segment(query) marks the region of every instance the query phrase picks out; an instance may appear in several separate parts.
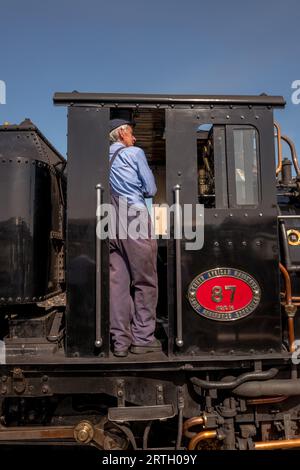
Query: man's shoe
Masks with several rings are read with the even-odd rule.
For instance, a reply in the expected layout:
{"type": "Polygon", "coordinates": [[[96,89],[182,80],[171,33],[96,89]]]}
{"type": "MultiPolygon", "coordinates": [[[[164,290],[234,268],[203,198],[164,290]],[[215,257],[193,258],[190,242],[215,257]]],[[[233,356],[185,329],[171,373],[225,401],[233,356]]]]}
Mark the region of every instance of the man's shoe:
{"type": "Polygon", "coordinates": [[[128,349],[124,349],[126,350],[114,350],[113,352],[114,356],[119,357],[127,357],[128,355],[128,349]]]}
{"type": "Polygon", "coordinates": [[[159,352],[162,350],[162,346],[160,341],[159,340],[155,338],[152,342],[145,345],[131,345],[130,350],[131,353],[138,354],[142,354],[155,352],[159,352]]]}

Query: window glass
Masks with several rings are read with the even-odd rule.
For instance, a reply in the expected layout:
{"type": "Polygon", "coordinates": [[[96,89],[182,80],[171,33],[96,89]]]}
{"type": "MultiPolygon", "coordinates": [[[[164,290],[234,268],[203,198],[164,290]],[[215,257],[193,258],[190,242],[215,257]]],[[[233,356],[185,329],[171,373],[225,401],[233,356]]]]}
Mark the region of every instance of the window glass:
{"type": "Polygon", "coordinates": [[[258,169],[257,146],[258,139],[257,136],[257,131],[254,129],[233,129],[234,147],[235,180],[236,188],[236,203],[239,205],[258,205],[258,169]]]}

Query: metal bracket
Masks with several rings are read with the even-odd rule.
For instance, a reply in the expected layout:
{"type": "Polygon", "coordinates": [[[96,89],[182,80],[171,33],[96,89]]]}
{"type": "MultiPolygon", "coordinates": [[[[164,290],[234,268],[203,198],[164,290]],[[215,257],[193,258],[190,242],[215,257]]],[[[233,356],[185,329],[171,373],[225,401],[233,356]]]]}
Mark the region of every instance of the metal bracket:
{"type": "Polygon", "coordinates": [[[51,231],[50,234],[50,239],[58,240],[63,241],[63,234],[61,232],[55,231],[51,231]]]}
{"type": "Polygon", "coordinates": [[[156,388],[156,401],[157,405],[163,405],[164,403],[164,396],[163,394],[164,390],[163,385],[157,385],[156,388]]]}
{"type": "Polygon", "coordinates": [[[64,329],[61,329],[62,320],[63,316],[63,312],[57,312],[54,317],[50,332],[48,336],[47,335],[47,340],[51,342],[59,342],[62,338],[64,334],[64,329]]]}
{"type": "Polygon", "coordinates": [[[12,387],[13,391],[17,394],[22,394],[25,392],[27,385],[27,383],[25,377],[24,377],[22,369],[18,368],[14,368],[12,372],[12,387]]]}
{"type": "Polygon", "coordinates": [[[124,407],[125,405],[125,395],[124,380],[119,380],[117,383],[117,393],[118,407],[124,407]]]}
{"type": "Polygon", "coordinates": [[[184,388],[181,386],[179,386],[177,390],[178,407],[179,410],[184,408],[184,388]]]}
{"type": "Polygon", "coordinates": [[[290,439],[294,437],[295,437],[292,432],[291,419],[291,418],[290,414],[284,414],[283,418],[284,424],[285,439],[290,439]]]}

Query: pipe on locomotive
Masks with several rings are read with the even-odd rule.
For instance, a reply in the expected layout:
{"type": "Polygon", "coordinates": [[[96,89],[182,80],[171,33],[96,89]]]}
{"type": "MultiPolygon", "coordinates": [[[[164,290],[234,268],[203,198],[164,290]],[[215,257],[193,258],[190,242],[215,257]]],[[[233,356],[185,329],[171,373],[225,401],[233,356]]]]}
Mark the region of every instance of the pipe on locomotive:
{"type": "Polygon", "coordinates": [[[273,397],[267,397],[256,399],[251,399],[247,400],[247,405],[260,405],[269,404],[280,403],[284,401],[289,397],[287,396],[281,395],[283,396],[273,397]]]}
{"type": "Polygon", "coordinates": [[[297,154],[295,146],[293,142],[288,136],[284,135],[281,134],[281,130],[279,125],[278,123],[274,121],[274,126],[276,129],[276,135],[275,135],[277,142],[278,161],[276,169],[276,176],[278,176],[282,171],[282,162],[283,164],[282,155],[282,140],[286,142],[290,148],[292,160],[295,170],[297,177],[300,177],[300,168],[299,166],[297,154]]]}
{"type": "Polygon", "coordinates": [[[299,438],[295,438],[293,439],[280,440],[268,441],[255,442],[253,443],[254,447],[253,446],[254,450],[267,450],[282,449],[295,448],[300,447],[300,440],[299,438]]]}
{"type": "Polygon", "coordinates": [[[295,352],[295,336],[294,319],[297,308],[293,303],[292,298],[292,294],[291,281],[289,273],[285,267],[280,262],[279,264],[280,271],[283,275],[285,284],[285,294],[286,300],[285,309],[288,319],[289,346],[290,352],[295,352]]]}
{"type": "MultiPolygon", "coordinates": [[[[203,431],[199,433],[194,437],[191,440],[188,446],[188,450],[194,450],[196,449],[198,444],[202,441],[205,440],[218,438],[218,431],[214,430],[215,431],[203,431]]],[[[222,438],[224,438],[223,435],[222,438]]]]}
{"type": "Polygon", "coordinates": [[[281,135],[281,131],[280,127],[278,123],[274,121],[274,127],[275,127],[277,131],[276,138],[277,136],[277,141],[278,159],[278,163],[276,169],[276,177],[282,170],[282,152],[281,135]]]}
{"type": "Polygon", "coordinates": [[[183,427],[183,433],[187,438],[191,439],[197,435],[197,433],[195,432],[191,432],[188,430],[192,427],[199,425],[204,425],[205,423],[205,418],[202,416],[196,416],[198,417],[193,417],[185,421],[183,427]]]}
{"type": "Polygon", "coordinates": [[[248,397],[255,398],[273,396],[277,397],[288,396],[300,396],[300,379],[273,379],[267,381],[261,382],[257,381],[249,382],[241,384],[232,391],[235,395],[242,397],[248,397]]]}
{"type": "Polygon", "coordinates": [[[219,389],[224,390],[233,389],[237,387],[245,382],[248,382],[256,380],[267,380],[273,378],[278,373],[278,369],[272,368],[267,371],[257,371],[249,372],[242,374],[234,379],[228,382],[222,381],[212,381],[200,379],[196,377],[191,377],[191,382],[198,387],[206,389],[219,389]]]}
{"type": "Polygon", "coordinates": [[[294,144],[292,140],[288,137],[282,134],[281,139],[287,143],[290,149],[293,163],[297,176],[298,177],[300,177],[300,169],[297,156],[296,149],[294,144]]]}

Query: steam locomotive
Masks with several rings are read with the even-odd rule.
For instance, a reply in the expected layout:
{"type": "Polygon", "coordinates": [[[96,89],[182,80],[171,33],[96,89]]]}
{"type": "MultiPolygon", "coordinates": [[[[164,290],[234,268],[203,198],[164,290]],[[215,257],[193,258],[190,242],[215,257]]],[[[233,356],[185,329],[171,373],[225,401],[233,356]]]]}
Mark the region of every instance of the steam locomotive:
{"type": "Polygon", "coordinates": [[[284,99],[279,96],[184,96],[71,93],[55,93],[54,104],[68,106],[68,161],[64,159],[31,121],[26,120],[19,125],[0,126],[0,380],[0,443],[73,443],[96,446],[100,449],[252,449],[300,448],[300,386],[298,353],[300,289],[300,170],[294,145],[274,121],[273,108],[284,108],[284,99]],[[116,117],[134,119],[137,146],[144,148],[159,190],[151,204],[162,205],[154,219],[158,243],[157,263],[159,286],[156,336],[162,341],[163,351],[119,358],[112,355],[109,328],[109,242],[95,235],[102,217],[97,208],[109,202],[109,120],[116,117]],[[201,214],[194,213],[189,228],[177,210],[170,219],[170,237],[165,237],[166,230],[163,205],[171,206],[175,203],[180,208],[199,205],[204,208],[201,214]],[[184,235],[180,238],[174,235],[181,228],[202,229],[204,234],[203,246],[190,250],[184,235]],[[283,141],[292,158],[283,157],[283,141]]]}

